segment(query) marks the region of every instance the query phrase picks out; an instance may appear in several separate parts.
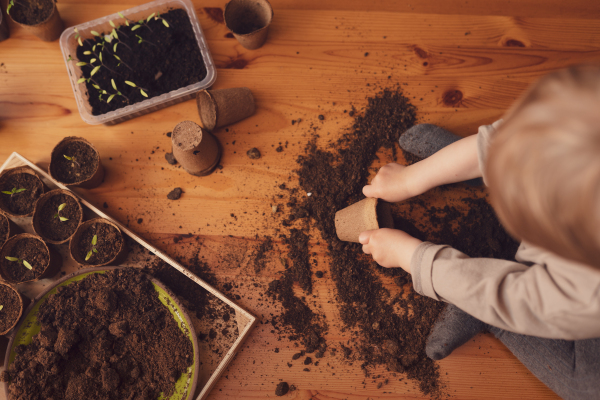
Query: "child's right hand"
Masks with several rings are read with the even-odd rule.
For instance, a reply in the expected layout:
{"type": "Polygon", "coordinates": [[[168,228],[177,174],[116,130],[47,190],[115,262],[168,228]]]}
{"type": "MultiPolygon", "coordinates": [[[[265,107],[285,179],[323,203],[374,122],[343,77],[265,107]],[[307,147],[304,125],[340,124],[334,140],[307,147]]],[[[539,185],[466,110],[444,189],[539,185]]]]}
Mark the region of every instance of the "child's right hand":
{"type": "Polygon", "coordinates": [[[408,187],[407,170],[406,172],[407,167],[396,163],[390,163],[380,168],[376,175],[371,182],[371,184],[364,186],[363,193],[366,197],[379,198],[389,202],[397,202],[402,201],[414,196],[410,191],[408,187]]]}

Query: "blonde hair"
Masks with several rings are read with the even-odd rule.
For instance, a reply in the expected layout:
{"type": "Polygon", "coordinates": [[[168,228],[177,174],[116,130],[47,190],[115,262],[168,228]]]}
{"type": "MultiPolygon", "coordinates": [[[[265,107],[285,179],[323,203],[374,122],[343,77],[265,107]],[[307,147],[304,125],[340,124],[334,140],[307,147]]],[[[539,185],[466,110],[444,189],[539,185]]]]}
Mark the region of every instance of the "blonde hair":
{"type": "Polygon", "coordinates": [[[507,114],[505,120],[492,140],[486,166],[486,175],[492,203],[501,221],[512,235],[520,239],[548,250],[562,257],[600,268],[600,66],[588,65],[574,67],[549,74],[535,83],[507,114]]]}

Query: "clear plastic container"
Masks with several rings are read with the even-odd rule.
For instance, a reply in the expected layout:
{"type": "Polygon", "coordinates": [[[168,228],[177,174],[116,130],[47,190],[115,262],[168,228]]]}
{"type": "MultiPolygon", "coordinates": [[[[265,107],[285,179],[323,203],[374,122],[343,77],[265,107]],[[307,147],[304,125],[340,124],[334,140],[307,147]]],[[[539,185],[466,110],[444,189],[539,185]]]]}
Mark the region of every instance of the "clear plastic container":
{"type": "Polygon", "coordinates": [[[137,20],[144,19],[154,12],[165,13],[170,9],[184,9],[188,14],[207,72],[205,78],[201,81],[155,97],[97,116],[92,114],[92,109],[88,102],[87,89],[85,83],[78,84],[77,82],[82,75],[80,67],[76,66],[77,61],[67,61],[70,56],[75,57],[78,44],[75,34],[74,27],[83,38],[93,38],[91,31],[104,32],[110,32],[112,28],[108,21],[116,23],[123,20],[117,13],[66,29],[60,37],[60,45],[81,118],[89,124],[96,125],[101,124],[112,125],[168,107],[193,98],[198,91],[212,86],[216,79],[216,69],[211,56],[203,33],[196,15],[194,7],[189,0],[158,0],[119,12],[130,20],[137,20]]]}

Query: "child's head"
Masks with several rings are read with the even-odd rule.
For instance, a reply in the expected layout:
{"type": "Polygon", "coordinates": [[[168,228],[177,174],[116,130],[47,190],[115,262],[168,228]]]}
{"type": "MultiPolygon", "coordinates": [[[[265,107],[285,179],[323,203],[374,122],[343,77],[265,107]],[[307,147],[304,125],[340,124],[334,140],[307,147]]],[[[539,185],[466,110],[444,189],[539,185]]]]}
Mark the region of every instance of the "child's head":
{"type": "Polygon", "coordinates": [[[513,106],[494,138],[489,150],[486,172],[492,203],[500,219],[509,231],[518,238],[548,250],[560,256],[600,268],[600,66],[578,66],[552,73],[542,78],[513,106]]]}

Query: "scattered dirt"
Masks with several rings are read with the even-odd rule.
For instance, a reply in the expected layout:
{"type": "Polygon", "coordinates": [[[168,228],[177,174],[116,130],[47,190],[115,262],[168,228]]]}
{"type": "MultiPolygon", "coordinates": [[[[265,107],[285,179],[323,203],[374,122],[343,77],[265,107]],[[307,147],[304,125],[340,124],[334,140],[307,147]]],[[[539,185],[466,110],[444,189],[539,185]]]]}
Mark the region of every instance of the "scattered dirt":
{"type": "Polygon", "coordinates": [[[259,159],[261,158],[261,154],[259,150],[256,148],[254,147],[247,151],[247,156],[251,159],[259,159]]]}
{"type": "Polygon", "coordinates": [[[110,271],[104,274],[94,274],[60,289],[41,306],[38,316],[42,326],[41,331],[29,346],[18,346],[16,358],[10,369],[11,383],[9,388],[11,398],[34,398],[75,400],[84,399],[156,399],[162,391],[168,397],[174,389],[174,383],[193,361],[192,344],[180,330],[169,311],[162,305],[149,279],[138,271],[133,269],[110,271]]]}
{"type": "Polygon", "coordinates": [[[174,165],[177,164],[177,161],[172,153],[165,153],[165,158],[170,165],[174,165]]]}
{"type": "Polygon", "coordinates": [[[14,5],[10,10],[10,16],[17,22],[28,25],[35,25],[43,22],[51,16],[54,4],[54,0],[33,0],[21,1],[15,0],[14,5]]]}
{"type": "Polygon", "coordinates": [[[277,386],[275,391],[275,395],[278,396],[283,396],[288,393],[289,389],[289,386],[287,382],[280,382],[277,386]]]}
{"type": "Polygon", "coordinates": [[[12,175],[4,179],[0,188],[0,192],[11,192],[14,190],[27,189],[15,194],[0,193],[0,200],[4,208],[8,210],[13,214],[18,215],[26,215],[33,212],[36,200],[43,194],[43,184],[37,177],[27,173],[21,173],[12,175]]]}
{"type": "Polygon", "coordinates": [[[0,332],[3,332],[10,328],[15,322],[19,315],[21,304],[19,297],[11,288],[6,285],[0,285],[0,305],[3,307],[0,311],[0,332]]]}
{"type": "Polygon", "coordinates": [[[171,200],[178,200],[181,196],[182,192],[183,193],[181,188],[177,187],[178,188],[175,188],[167,194],[167,198],[171,200]]]}
{"type": "Polygon", "coordinates": [[[49,254],[41,239],[24,238],[17,241],[9,253],[4,254],[0,262],[0,267],[11,280],[17,282],[21,282],[31,280],[43,274],[49,262],[49,254]],[[23,262],[15,261],[10,261],[5,258],[6,256],[13,257],[26,261],[32,266],[31,270],[24,266],[23,262]]]}
{"type": "Polygon", "coordinates": [[[69,184],[86,180],[93,176],[99,166],[99,154],[90,146],[84,142],[74,141],[63,146],[60,152],[56,151],[51,161],[51,173],[54,178],[65,184],[69,184]],[[71,160],[67,159],[65,156],[71,158],[71,160]]]}
{"type": "Polygon", "coordinates": [[[63,194],[58,194],[53,196],[45,202],[39,213],[39,224],[41,231],[40,233],[48,239],[59,241],[67,239],[74,233],[78,226],[82,213],[76,201],[70,196],[63,194]],[[65,203],[65,207],[59,212],[58,207],[65,203]]]}
{"type": "Polygon", "coordinates": [[[82,260],[85,260],[88,252],[92,251],[92,255],[86,262],[92,265],[96,265],[104,263],[114,258],[118,253],[124,244],[121,232],[116,228],[109,224],[101,222],[96,222],[83,230],[79,238],[76,248],[82,260]],[[92,245],[93,236],[97,236],[97,241],[96,245],[92,245]],[[91,249],[96,248],[96,253],[91,249]]]}

